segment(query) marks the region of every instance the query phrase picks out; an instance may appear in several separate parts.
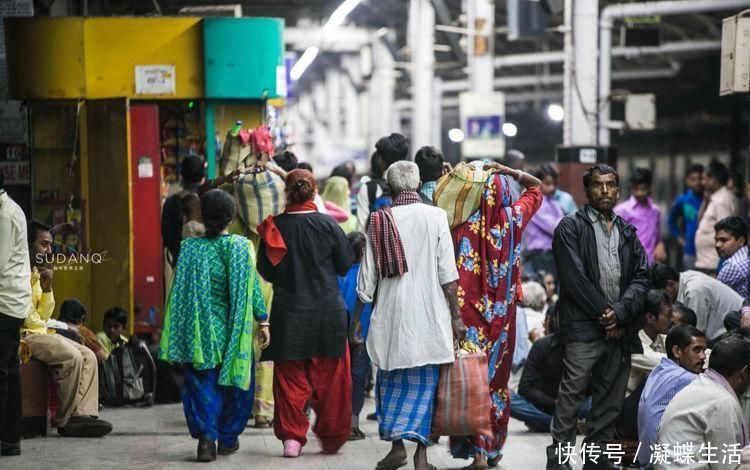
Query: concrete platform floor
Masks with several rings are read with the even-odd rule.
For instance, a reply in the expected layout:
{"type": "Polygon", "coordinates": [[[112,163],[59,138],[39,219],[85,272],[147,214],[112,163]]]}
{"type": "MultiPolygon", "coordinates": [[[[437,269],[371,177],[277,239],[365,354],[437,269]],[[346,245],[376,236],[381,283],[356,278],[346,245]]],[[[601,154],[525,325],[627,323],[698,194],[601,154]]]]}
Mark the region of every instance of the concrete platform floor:
{"type": "MultiPolygon", "coordinates": [[[[364,420],[365,414],[374,410],[374,402],[368,398],[363,416],[362,428],[368,436],[365,440],[348,442],[337,455],[322,455],[312,434],[302,457],[297,459],[282,459],[282,446],[270,429],[259,430],[248,427],[240,438],[241,448],[237,454],[225,457],[220,456],[216,462],[209,464],[193,463],[197,442],[189,437],[180,405],[160,405],[146,409],[123,408],[103,410],[101,417],[111,421],[115,427],[113,433],[101,439],[79,439],[58,437],[55,429],[50,429],[49,437],[22,441],[22,455],[18,457],[0,457],[0,469],[39,470],[64,469],[188,469],[199,468],[224,469],[301,470],[305,469],[324,470],[334,469],[373,470],[376,463],[389,451],[389,444],[378,440],[377,423],[364,420]]],[[[542,470],[545,465],[545,447],[549,442],[548,435],[528,432],[522,423],[512,419],[503,464],[506,470],[542,470]]],[[[429,460],[440,469],[458,469],[470,462],[451,459],[446,446],[447,439],[443,438],[440,444],[428,449],[429,460]]],[[[411,457],[415,445],[406,444],[411,457]]],[[[406,469],[414,468],[410,460],[406,469]]]]}

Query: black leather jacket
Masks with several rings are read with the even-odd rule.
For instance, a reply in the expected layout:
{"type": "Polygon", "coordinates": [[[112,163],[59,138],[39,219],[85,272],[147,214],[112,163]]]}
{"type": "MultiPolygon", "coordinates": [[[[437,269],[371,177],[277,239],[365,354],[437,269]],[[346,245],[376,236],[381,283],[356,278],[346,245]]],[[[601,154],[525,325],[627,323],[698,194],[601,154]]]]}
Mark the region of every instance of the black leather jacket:
{"type": "Polygon", "coordinates": [[[558,305],[561,325],[561,338],[563,343],[596,341],[605,337],[604,329],[596,322],[608,307],[615,310],[619,326],[625,329],[625,336],[620,340],[629,352],[642,353],[642,346],[637,334],[643,323],[642,313],[649,286],[648,263],[644,248],[637,237],[635,228],[618,216],[614,222],[619,230],[619,254],[621,268],[620,287],[621,299],[609,305],[601,288],[594,225],[587,216],[585,206],[576,212],[563,218],[554,231],[553,247],[560,284],[560,293],[558,305]]]}

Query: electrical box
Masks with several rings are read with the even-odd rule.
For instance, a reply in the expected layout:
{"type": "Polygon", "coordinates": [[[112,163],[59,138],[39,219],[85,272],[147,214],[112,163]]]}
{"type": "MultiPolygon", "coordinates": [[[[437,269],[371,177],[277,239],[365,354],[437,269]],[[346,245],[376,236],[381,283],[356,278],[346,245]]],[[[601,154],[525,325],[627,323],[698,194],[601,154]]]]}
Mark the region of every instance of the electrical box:
{"type": "Polygon", "coordinates": [[[743,94],[750,93],[750,10],[746,10],[741,13],[723,20],[721,54],[720,89],[720,96],[735,94],[743,94]]]}
{"type": "Polygon", "coordinates": [[[625,120],[626,128],[632,130],[651,130],[655,129],[656,123],[656,102],[654,94],[629,94],[625,101],[625,120]]]}

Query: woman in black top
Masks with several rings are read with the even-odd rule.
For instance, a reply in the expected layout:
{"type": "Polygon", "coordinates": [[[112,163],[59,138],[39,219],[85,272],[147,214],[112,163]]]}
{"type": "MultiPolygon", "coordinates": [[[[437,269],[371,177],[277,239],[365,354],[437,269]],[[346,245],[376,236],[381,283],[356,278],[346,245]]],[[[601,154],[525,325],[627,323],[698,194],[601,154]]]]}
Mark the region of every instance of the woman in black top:
{"type": "Polygon", "coordinates": [[[271,312],[271,344],[261,358],[274,361],[274,430],[277,437],[284,442],[284,457],[301,456],[309,424],[305,410],[307,403],[311,403],[317,417],[313,430],[320,439],[323,452],[334,453],[347,441],[350,431],[351,409],[351,383],[347,342],[347,312],[337,284],[337,275],[345,275],[353,260],[347,237],[332,217],[318,212],[313,200],[316,192],[316,183],[311,173],[305,170],[294,170],[286,176],[287,207],[284,213],[267,219],[258,227],[261,238],[257,267],[260,274],[273,285],[274,294],[271,312]]]}

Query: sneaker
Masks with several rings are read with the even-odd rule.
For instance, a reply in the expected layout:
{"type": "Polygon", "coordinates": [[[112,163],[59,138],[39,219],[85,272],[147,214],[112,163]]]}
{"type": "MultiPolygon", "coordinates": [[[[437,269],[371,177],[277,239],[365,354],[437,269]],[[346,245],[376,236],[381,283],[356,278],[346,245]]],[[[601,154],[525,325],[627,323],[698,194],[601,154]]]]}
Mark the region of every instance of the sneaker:
{"type": "Polygon", "coordinates": [[[286,458],[296,458],[302,455],[303,452],[301,443],[295,440],[287,440],[283,442],[284,449],[283,456],[286,458]]]}
{"type": "Polygon", "coordinates": [[[58,434],[67,437],[101,437],[110,433],[113,428],[112,424],[107,421],[92,417],[86,416],[76,416],[71,418],[67,424],[63,427],[58,427],[58,434]]]}
{"type": "Polygon", "coordinates": [[[546,448],[547,459],[546,470],[573,470],[571,465],[566,462],[564,463],[559,460],[557,455],[558,449],[557,450],[558,443],[554,443],[546,448]]]}
{"type": "Polygon", "coordinates": [[[567,463],[563,463],[561,464],[556,462],[552,463],[548,462],[546,466],[546,470],[573,470],[573,469],[571,465],[567,463]]]}

